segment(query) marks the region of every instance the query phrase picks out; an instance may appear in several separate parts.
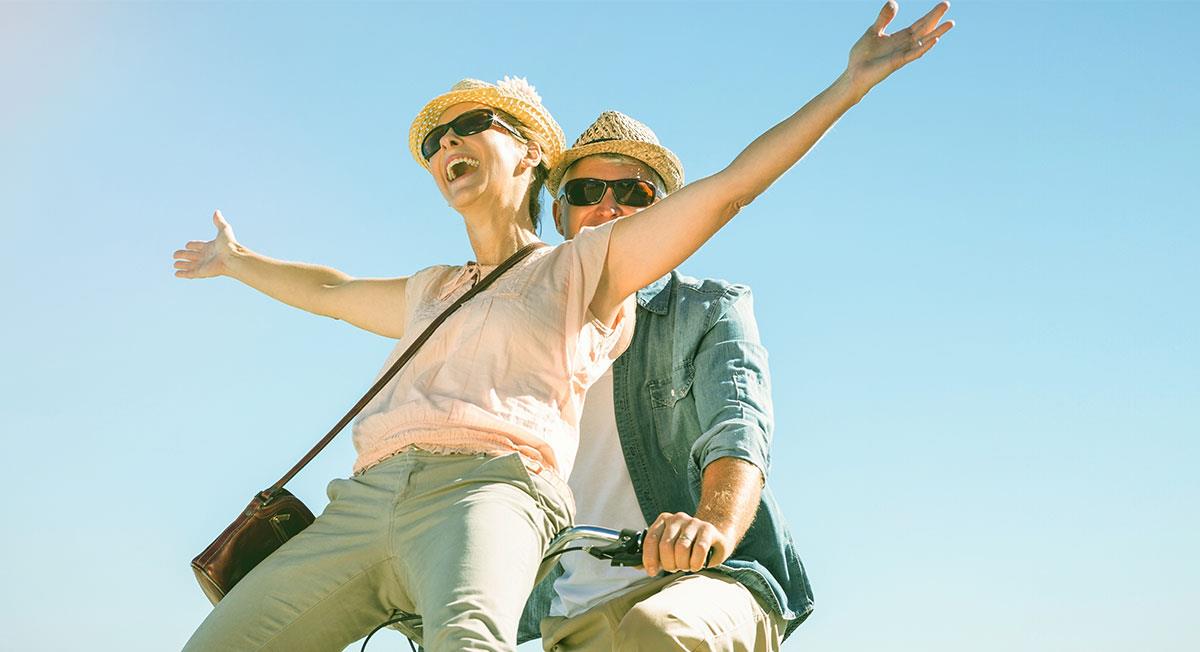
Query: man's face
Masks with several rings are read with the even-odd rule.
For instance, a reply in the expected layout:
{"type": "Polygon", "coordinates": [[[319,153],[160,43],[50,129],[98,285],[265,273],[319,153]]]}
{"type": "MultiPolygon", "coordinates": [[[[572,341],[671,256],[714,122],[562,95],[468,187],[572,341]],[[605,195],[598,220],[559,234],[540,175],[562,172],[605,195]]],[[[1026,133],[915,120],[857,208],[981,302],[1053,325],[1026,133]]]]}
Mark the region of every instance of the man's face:
{"type": "MultiPolygon", "coordinates": [[[[552,208],[557,230],[567,239],[571,239],[584,227],[592,227],[601,225],[620,217],[628,216],[639,211],[645,207],[634,207],[618,204],[613,195],[613,189],[609,187],[598,204],[586,206],[573,206],[563,197],[556,198],[552,208]]],[[[608,160],[600,156],[589,156],[581,159],[571,166],[563,177],[562,184],[573,179],[586,178],[613,180],[632,178],[643,179],[653,184],[655,176],[648,166],[634,161],[618,161],[608,160]]]]}

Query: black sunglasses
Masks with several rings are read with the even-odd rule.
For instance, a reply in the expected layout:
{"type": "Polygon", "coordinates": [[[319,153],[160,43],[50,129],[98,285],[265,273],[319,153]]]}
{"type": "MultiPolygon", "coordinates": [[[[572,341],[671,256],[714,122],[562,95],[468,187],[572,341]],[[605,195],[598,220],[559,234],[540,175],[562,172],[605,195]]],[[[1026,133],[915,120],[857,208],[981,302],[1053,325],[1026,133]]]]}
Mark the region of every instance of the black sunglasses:
{"type": "Polygon", "coordinates": [[[441,139],[452,128],[456,134],[463,137],[480,133],[495,126],[501,127],[522,142],[528,142],[515,128],[508,124],[491,109],[487,108],[469,110],[447,123],[435,126],[425,137],[421,144],[421,154],[428,161],[441,147],[441,139]]]}
{"type": "Polygon", "coordinates": [[[564,197],[569,204],[576,206],[586,206],[598,204],[602,199],[608,187],[612,187],[615,201],[619,204],[631,207],[643,208],[651,205],[659,194],[656,186],[647,180],[632,178],[609,180],[590,178],[580,178],[570,180],[564,183],[560,197],[564,197]]]}

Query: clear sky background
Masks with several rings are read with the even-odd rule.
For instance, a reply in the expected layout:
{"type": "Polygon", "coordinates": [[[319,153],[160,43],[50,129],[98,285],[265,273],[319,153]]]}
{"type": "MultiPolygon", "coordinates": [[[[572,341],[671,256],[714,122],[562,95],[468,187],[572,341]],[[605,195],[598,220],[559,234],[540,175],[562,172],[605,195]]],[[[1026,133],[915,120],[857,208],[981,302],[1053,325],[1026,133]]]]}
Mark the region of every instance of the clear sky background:
{"type": "MultiPolygon", "coordinates": [[[[832,82],[881,2],[761,4],[0,4],[0,429],[6,502],[0,544],[0,649],[166,650],[179,648],[210,609],[187,565],[251,497],[289,467],[365,391],[393,342],[271,301],[229,279],[186,281],[172,277],[171,253],[189,239],[210,239],[212,209],[221,208],[246,246],[279,257],[325,263],[359,276],[386,276],[472,258],[462,224],[406,149],[408,124],[423,103],[462,77],[529,76],[572,140],[605,108],[643,119],[681,157],[691,180],[718,171],[755,137],[832,82]]],[[[752,284],[762,336],[770,350],[777,415],[772,478],[815,588],[817,609],[784,649],[836,651],[1179,651],[1200,649],[1200,525],[1200,307],[1200,229],[1196,193],[1200,136],[1200,5],[1189,2],[959,2],[948,15],[959,24],[925,59],[898,73],[851,111],[807,157],[683,266],[685,272],[752,284]]],[[[325,505],[324,484],[352,467],[353,449],[346,434],[291,485],[314,510],[325,505]]],[[[897,29],[923,14],[932,2],[902,2],[897,29]]],[[[380,648],[405,647],[394,634],[380,648]]]]}

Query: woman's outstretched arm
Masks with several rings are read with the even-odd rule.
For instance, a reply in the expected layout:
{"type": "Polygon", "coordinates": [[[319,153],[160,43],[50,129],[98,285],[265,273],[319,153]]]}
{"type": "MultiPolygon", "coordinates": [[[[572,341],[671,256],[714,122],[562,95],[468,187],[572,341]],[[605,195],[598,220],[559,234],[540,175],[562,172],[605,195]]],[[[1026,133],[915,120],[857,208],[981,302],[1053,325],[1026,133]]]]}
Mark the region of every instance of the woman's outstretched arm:
{"type": "Polygon", "coordinates": [[[384,336],[399,339],[404,331],[406,278],[378,279],[359,279],[325,266],[277,260],[257,253],[238,243],[228,222],[217,210],[212,217],[218,234],[212,241],[189,241],[184,248],[175,252],[175,276],[182,278],[203,278],[226,276],[236,279],[284,303],[312,313],[345,321],[358,327],[384,336]]]}
{"type": "Polygon", "coordinates": [[[908,28],[890,35],[883,32],[898,10],[895,0],[888,0],[871,28],[851,47],[847,68],[831,85],[803,106],[800,110],[756,139],[725,169],[712,176],[693,182],[660,202],[614,225],[605,271],[591,306],[594,315],[610,324],[622,300],[680,264],[731,219],[807,153],[845,112],[861,100],[872,88],[900,68],[926,54],[954,24],[940,21],[950,4],[943,1],[908,28]]]}

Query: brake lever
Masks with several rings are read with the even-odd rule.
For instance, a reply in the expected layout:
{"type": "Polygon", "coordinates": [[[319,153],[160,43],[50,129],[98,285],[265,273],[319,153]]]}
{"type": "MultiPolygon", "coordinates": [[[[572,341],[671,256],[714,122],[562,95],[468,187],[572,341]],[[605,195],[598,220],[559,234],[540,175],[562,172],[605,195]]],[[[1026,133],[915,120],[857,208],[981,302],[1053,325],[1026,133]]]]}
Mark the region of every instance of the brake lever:
{"type": "Polygon", "coordinates": [[[642,562],[642,546],[646,530],[633,530],[625,529],[620,532],[618,540],[608,545],[588,547],[587,552],[595,558],[611,560],[610,566],[640,566],[642,562]]]}
{"type": "MultiPolygon", "coordinates": [[[[620,566],[630,567],[642,565],[642,557],[644,538],[647,530],[626,530],[621,530],[618,540],[606,546],[593,546],[585,549],[589,554],[598,559],[604,559],[611,560],[610,565],[615,567],[620,566]]],[[[705,559],[704,568],[708,568],[716,549],[710,548],[705,559]]]]}

